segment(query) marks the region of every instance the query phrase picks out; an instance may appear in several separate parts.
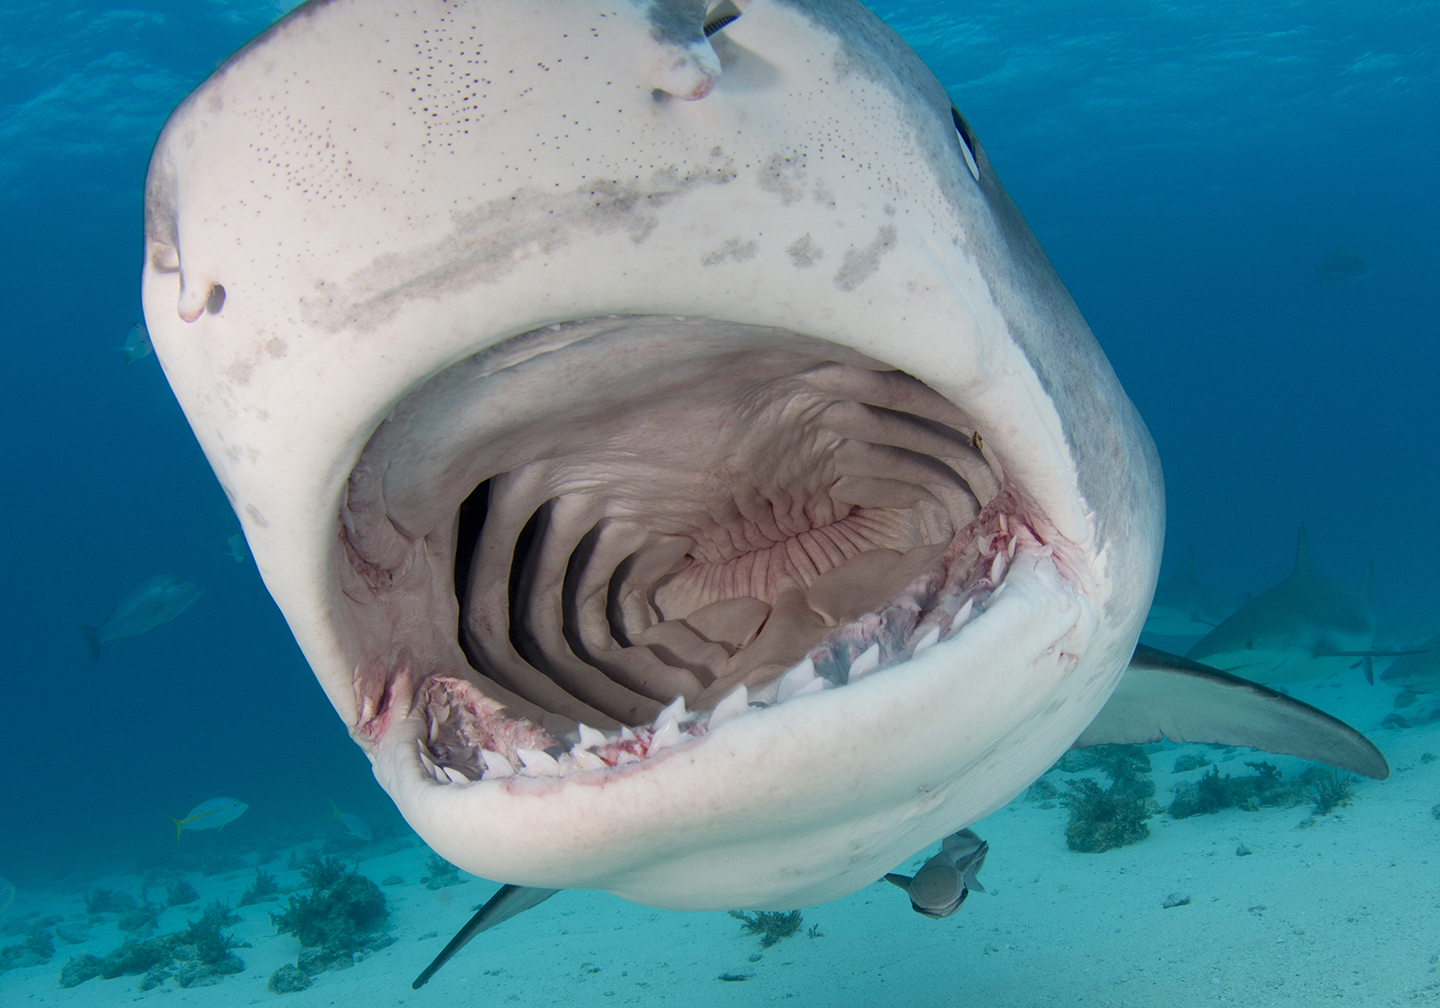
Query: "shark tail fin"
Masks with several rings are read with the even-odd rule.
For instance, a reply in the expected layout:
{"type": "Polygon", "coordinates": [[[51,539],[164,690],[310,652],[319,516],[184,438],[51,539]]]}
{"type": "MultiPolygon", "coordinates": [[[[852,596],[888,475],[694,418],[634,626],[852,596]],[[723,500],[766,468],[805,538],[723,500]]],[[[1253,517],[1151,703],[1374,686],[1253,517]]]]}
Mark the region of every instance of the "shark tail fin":
{"type": "Polygon", "coordinates": [[[182,830],[184,825],[187,820],[181,820],[170,817],[175,826],[176,831],[175,838],[175,844],[178,847],[182,830]]]}
{"type": "Polygon", "coordinates": [[[100,643],[97,629],[85,624],[78,624],[80,630],[86,641],[90,654],[92,665],[98,665],[100,643]]]}
{"type": "Polygon", "coordinates": [[[343,814],[336,803],[330,798],[326,797],[332,809],[331,819],[338,819],[342,818],[343,814]]]}
{"type": "Polygon", "coordinates": [[[1297,538],[1296,561],[1292,576],[1303,576],[1308,577],[1315,576],[1316,572],[1309,546],[1306,530],[1303,521],[1300,526],[1297,538]]]}
{"type": "Polygon", "coordinates": [[[1194,547],[1192,546],[1186,549],[1180,561],[1175,575],[1187,581],[1196,581],[1194,547]]]}
{"type": "Polygon", "coordinates": [[[1367,604],[1371,602],[1372,597],[1374,574],[1374,560],[1372,559],[1368,565],[1361,584],[1360,593],[1362,597],[1367,604]]]}

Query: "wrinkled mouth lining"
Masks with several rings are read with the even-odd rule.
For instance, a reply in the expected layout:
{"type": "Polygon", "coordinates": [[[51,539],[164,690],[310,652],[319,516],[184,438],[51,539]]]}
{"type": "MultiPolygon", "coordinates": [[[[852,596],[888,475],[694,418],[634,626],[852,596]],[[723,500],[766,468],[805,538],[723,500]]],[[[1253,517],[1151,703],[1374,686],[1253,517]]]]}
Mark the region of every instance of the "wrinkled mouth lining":
{"type": "Polygon", "coordinates": [[[357,738],[379,739],[396,699],[417,721],[417,767],[441,784],[598,771],[637,763],[759,709],[856,682],[917,657],[980,617],[1000,593],[1017,554],[1054,566],[1066,591],[1083,582],[1083,557],[1012,484],[966,411],[909,375],[835,344],[785,331],[702,319],[611,316],[546,327],[458,363],[400,401],[369,442],[350,480],[341,536],[341,583],[355,610],[357,738]]]}

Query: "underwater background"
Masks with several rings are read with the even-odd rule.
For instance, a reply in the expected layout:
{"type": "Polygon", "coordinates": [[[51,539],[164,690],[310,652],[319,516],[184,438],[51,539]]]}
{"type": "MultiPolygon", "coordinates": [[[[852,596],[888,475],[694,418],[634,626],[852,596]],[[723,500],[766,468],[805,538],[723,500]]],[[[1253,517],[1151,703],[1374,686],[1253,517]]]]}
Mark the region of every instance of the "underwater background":
{"type": "MultiPolygon", "coordinates": [[[[388,888],[390,944],[293,996],[413,1004],[409,981],[493,888],[479,879],[448,885],[381,791],[315,682],[243,547],[232,515],[153,357],[123,350],[140,318],[141,192],[151,147],[170,109],[230,54],[292,5],[228,0],[140,3],[120,9],[34,0],[0,6],[0,282],[8,324],[0,460],[5,537],[3,727],[0,731],[0,873],[17,892],[0,923],[0,997],[105,1004],[175,991],[198,1003],[253,1003],[301,941],[271,922],[285,898],[240,909],[233,927],[245,970],[139,989],[140,973],[60,987],[61,969],[78,955],[106,956],[125,939],[185,931],[215,898],[234,906],[263,863],[283,887],[317,894],[345,881],[304,875],[310,853],[332,854],[388,888]],[[97,624],[141,580],[163,572],[200,584],[204,593],[174,620],[90,658],[77,623],[97,624]],[[171,822],[218,795],[250,806],[223,830],[177,832],[171,822]],[[160,907],[150,924],[124,932],[120,920],[146,897],[160,907]]],[[[1302,520],[1321,574],[1355,585],[1372,559],[1378,646],[1410,647],[1440,631],[1437,444],[1440,427],[1440,4],[1425,2],[1052,2],[872,4],[930,66],[969,120],[1150,427],[1165,466],[1168,518],[1165,578],[1192,547],[1201,581],[1239,597],[1260,592],[1289,573],[1302,520]]],[[[1356,783],[1353,804],[1327,817],[1284,804],[1185,818],[1156,814],[1148,840],[1095,855],[1066,847],[1066,809],[1037,791],[975,827],[991,844],[984,895],[944,922],[914,916],[899,893],[875,888],[805,914],[803,928],[767,947],[727,915],[659,913],[599,894],[566,894],[465,951],[449,993],[523,1002],[791,999],[807,1005],[969,1000],[981,1004],[1297,1003],[1320,996],[1376,1004],[1440,1002],[1440,769],[1440,722],[1393,716],[1396,689],[1352,672],[1291,691],[1357,726],[1384,750],[1396,772],[1389,781],[1356,783]]],[[[1251,754],[1157,745],[1146,754],[1161,807],[1204,769],[1172,774],[1177,752],[1244,767],[1251,754]]],[[[1104,766],[1053,770],[1056,794],[1073,774],[1106,776],[1104,766]]],[[[1306,770],[1301,760],[1271,760],[1290,779],[1306,770]]]]}

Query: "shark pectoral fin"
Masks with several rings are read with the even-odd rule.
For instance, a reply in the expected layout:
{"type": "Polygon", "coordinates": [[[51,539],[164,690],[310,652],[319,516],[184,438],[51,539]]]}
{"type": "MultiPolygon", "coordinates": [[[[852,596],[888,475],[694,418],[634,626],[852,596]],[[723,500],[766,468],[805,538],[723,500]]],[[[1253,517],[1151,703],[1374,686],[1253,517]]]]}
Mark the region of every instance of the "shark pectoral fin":
{"type": "Polygon", "coordinates": [[[510,885],[502,886],[475,914],[416,979],[412,984],[412,988],[417,990],[428,982],[434,974],[476,935],[542,903],[561,890],[510,885]]]}
{"type": "Polygon", "coordinates": [[[889,873],[884,876],[884,879],[901,888],[908,892],[910,883],[913,878],[895,873],[889,873]]]}
{"type": "Polygon", "coordinates": [[[1073,745],[1078,748],[1104,744],[1134,744],[1161,741],[1213,743],[1249,747],[1313,760],[1376,779],[1389,777],[1389,765],[1378,749],[1355,729],[1318,709],[1250,681],[1141,644],[1108,702],[1073,745]]]}

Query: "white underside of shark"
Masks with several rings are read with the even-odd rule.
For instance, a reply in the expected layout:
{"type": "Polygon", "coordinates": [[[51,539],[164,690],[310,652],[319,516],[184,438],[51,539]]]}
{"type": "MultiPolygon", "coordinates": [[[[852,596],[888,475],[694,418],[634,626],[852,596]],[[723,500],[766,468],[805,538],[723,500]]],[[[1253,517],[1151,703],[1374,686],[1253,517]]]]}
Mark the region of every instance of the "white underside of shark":
{"type": "Polygon", "coordinates": [[[228,62],[175,112],[158,143],[148,180],[144,304],[157,355],[242,523],[257,564],[327,694],[408,821],[438,853],[469,872],[525,887],[592,887],[665,908],[792,908],[829,900],[867,885],[920,848],[998,809],[1035,779],[1092,723],[1126,669],[1154,588],[1163,531],[1161,476],[1151,441],[1080,315],[943,90],[895,36],[857,4],[760,0],[747,4],[542,2],[333,0],[304,5],[228,62]]]}

